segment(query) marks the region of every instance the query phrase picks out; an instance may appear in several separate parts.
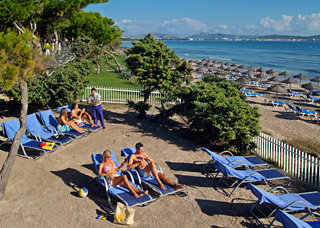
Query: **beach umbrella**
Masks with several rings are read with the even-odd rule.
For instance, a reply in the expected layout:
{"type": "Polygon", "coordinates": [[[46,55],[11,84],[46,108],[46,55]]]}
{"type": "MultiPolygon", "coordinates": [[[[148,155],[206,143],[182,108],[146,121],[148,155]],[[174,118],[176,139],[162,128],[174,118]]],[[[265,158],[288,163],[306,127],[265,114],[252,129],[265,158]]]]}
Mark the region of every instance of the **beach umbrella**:
{"type": "Polygon", "coordinates": [[[207,69],[209,68],[207,68],[203,66],[199,67],[196,71],[198,73],[203,73],[209,70],[207,69]]]}
{"type": "Polygon", "coordinates": [[[319,90],[320,88],[312,83],[309,83],[301,85],[302,88],[312,91],[310,90],[319,90]]]}
{"type": "Polygon", "coordinates": [[[279,85],[275,85],[273,86],[268,88],[268,90],[276,93],[276,102],[277,100],[278,93],[285,93],[287,92],[285,88],[279,85]]]}
{"type": "Polygon", "coordinates": [[[266,75],[262,73],[257,74],[255,76],[256,78],[260,78],[261,79],[266,77],[266,75]]]}
{"type": "Polygon", "coordinates": [[[290,88],[291,90],[291,86],[292,84],[296,84],[299,83],[295,80],[291,78],[287,78],[289,79],[286,79],[280,82],[288,84],[290,84],[290,88]]]}
{"type": "Polygon", "coordinates": [[[256,71],[261,72],[266,72],[267,70],[261,67],[256,71]]]}
{"type": "Polygon", "coordinates": [[[234,81],[237,83],[242,84],[246,84],[249,80],[246,78],[242,78],[244,77],[240,78],[234,81]]]}
{"type": "Polygon", "coordinates": [[[284,76],[286,79],[286,77],[291,75],[292,74],[285,71],[278,74],[280,76],[284,76]]]}
{"type": "Polygon", "coordinates": [[[293,78],[301,79],[300,80],[300,86],[301,84],[301,80],[304,79],[308,79],[308,77],[300,73],[300,74],[293,76],[293,78]]]}
{"type": "Polygon", "coordinates": [[[247,67],[243,65],[242,65],[237,68],[239,69],[247,69],[247,67]]]}
{"type": "Polygon", "coordinates": [[[248,70],[254,71],[255,67],[251,66],[247,68],[250,69],[248,70]]]}
{"type": "Polygon", "coordinates": [[[238,68],[234,70],[233,71],[233,72],[238,73],[242,73],[242,71],[238,68]]]}
{"type": "Polygon", "coordinates": [[[268,74],[274,75],[279,72],[275,71],[277,70],[271,69],[265,72],[268,74]]]}
{"type": "Polygon", "coordinates": [[[281,80],[279,77],[275,76],[272,77],[267,80],[269,81],[276,82],[280,82],[281,80]]]}
{"type": "Polygon", "coordinates": [[[318,85],[318,84],[320,81],[320,76],[313,78],[309,81],[316,82],[317,82],[317,87],[318,85]]]}
{"type": "Polygon", "coordinates": [[[238,67],[240,65],[236,64],[232,64],[229,66],[234,67],[238,67]]]}

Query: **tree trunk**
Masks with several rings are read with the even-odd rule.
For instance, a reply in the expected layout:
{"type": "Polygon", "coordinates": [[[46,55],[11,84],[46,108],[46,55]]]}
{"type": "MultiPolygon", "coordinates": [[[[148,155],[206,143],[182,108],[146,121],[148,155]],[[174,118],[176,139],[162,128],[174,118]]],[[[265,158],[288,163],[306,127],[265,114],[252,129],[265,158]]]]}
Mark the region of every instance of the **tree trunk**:
{"type": "Polygon", "coordinates": [[[23,135],[26,131],[26,118],[28,107],[28,95],[27,84],[25,80],[20,80],[19,85],[21,96],[21,105],[19,121],[20,121],[20,128],[16,134],[12,143],[9,153],[5,162],[4,163],[0,172],[0,199],[2,199],[3,198],[5,193],[8,180],[19,148],[20,147],[21,139],[23,135]]]}
{"type": "Polygon", "coordinates": [[[118,62],[114,55],[109,52],[106,50],[104,50],[105,52],[113,58],[117,66],[119,71],[121,70],[121,67],[118,62]]]}
{"type": "Polygon", "coordinates": [[[54,23],[53,21],[52,26],[55,38],[54,48],[53,52],[53,56],[55,56],[56,53],[59,47],[58,48],[59,44],[59,38],[57,30],[55,25],[55,21],[54,23]]]}
{"type": "Polygon", "coordinates": [[[144,102],[147,103],[148,103],[151,93],[151,91],[144,91],[144,95],[143,93],[144,97],[144,102]]]}

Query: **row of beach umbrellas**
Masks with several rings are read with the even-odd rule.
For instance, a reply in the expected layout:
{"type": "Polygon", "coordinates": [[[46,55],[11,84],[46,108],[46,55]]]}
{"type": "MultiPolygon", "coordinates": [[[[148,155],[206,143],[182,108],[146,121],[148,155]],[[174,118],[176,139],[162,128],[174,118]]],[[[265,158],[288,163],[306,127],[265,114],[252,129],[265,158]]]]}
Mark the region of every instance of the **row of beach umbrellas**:
{"type": "MultiPolygon", "coordinates": [[[[317,90],[319,89],[318,85],[320,81],[320,76],[310,80],[311,82],[315,82],[318,84],[308,83],[301,86],[301,81],[309,78],[305,75],[300,73],[300,74],[295,75],[291,78],[287,78],[292,75],[291,73],[284,71],[278,74],[278,70],[270,69],[268,70],[261,67],[255,71],[256,68],[252,67],[253,66],[248,67],[244,65],[232,64],[227,62],[227,63],[221,61],[204,59],[202,61],[192,60],[188,61],[191,66],[195,69],[195,72],[201,74],[207,72],[217,72],[221,75],[226,75],[226,72],[240,73],[244,73],[253,78],[251,79],[259,79],[266,78],[268,74],[273,76],[267,80],[273,82],[279,82],[289,84],[291,89],[291,84],[297,84],[297,81],[292,78],[299,79],[301,87],[310,90],[317,90]],[[286,79],[281,80],[278,76],[283,76],[286,79]]],[[[236,81],[242,84],[248,82],[246,78],[242,77],[236,81]]]]}

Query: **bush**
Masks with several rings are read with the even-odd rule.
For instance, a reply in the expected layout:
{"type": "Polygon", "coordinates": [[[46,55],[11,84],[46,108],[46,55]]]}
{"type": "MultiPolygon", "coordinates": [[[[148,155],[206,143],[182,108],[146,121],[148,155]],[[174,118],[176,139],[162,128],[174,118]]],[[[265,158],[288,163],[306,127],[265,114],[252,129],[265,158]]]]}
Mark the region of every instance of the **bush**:
{"type": "Polygon", "coordinates": [[[240,92],[238,86],[221,79],[212,76],[197,84],[192,86],[178,93],[177,96],[181,99],[181,103],[176,105],[173,109],[177,113],[186,117],[192,130],[196,130],[201,140],[211,144],[221,145],[223,149],[242,154],[249,152],[256,147],[251,138],[258,135],[260,130],[258,117],[260,115],[257,108],[250,107],[248,103],[240,96],[240,92]]]}
{"type": "Polygon", "coordinates": [[[142,101],[140,102],[135,103],[132,101],[128,101],[128,105],[129,109],[133,109],[139,113],[139,118],[144,118],[146,117],[146,113],[151,107],[152,106],[147,103],[142,101]]]}

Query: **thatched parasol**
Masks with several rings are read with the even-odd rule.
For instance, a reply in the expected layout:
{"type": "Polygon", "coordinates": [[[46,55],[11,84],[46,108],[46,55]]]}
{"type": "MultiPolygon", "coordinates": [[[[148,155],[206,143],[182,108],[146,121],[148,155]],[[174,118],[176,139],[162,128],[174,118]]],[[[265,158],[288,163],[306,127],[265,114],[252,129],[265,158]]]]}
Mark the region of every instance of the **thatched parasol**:
{"type": "Polygon", "coordinates": [[[308,79],[308,77],[307,76],[300,73],[300,74],[293,76],[293,78],[301,79],[300,80],[300,86],[301,84],[301,80],[304,79],[308,79]]]}
{"type": "Polygon", "coordinates": [[[313,78],[309,81],[316,82],[317,82],[317,87],[318,85],[318,84],[320,81],[320,76],[313,78]]]}
{"type": "Polygon", "coordinates": [[[301,85],[302,88],[309,90],[319,90],[320,88],[312,83],[309,83],[301,85]]]}
{"type": "Polygon", "coordinates": [[[266,72],[267,70],[261,67],[256,71],[261,72],[266,72]]]}
{"type": "Polygon", "coordinates": [[[281,80],[279,77],[275,76],[272,77],[267,80],[269,81],[276,82],[280,82],[281,80]]]}
{"type": "Polygon", "coordinates": [[[295,80],[291,78],[287,78],[289,79],[286,79],[280,82],[288,84],[290,84],[290,88],[291,90],[291,86],[292,84],[296,84],[299,83],[295,80]]]}
{"type": "Polygon", "coordinates": [[[286,77],[291,75],[291,73],[289,73],[285,71],[278,74],[280,76],[284,76],[286,80],[286,77]]]}
{"type": "Polygon", "coordinates": [[[285,88],[279,85],[275,85],[273,86],[268,88],[268,90],[276,93],[276,102],[277,100],[278,93],[285,93],[287,92],[285,88]]]}

